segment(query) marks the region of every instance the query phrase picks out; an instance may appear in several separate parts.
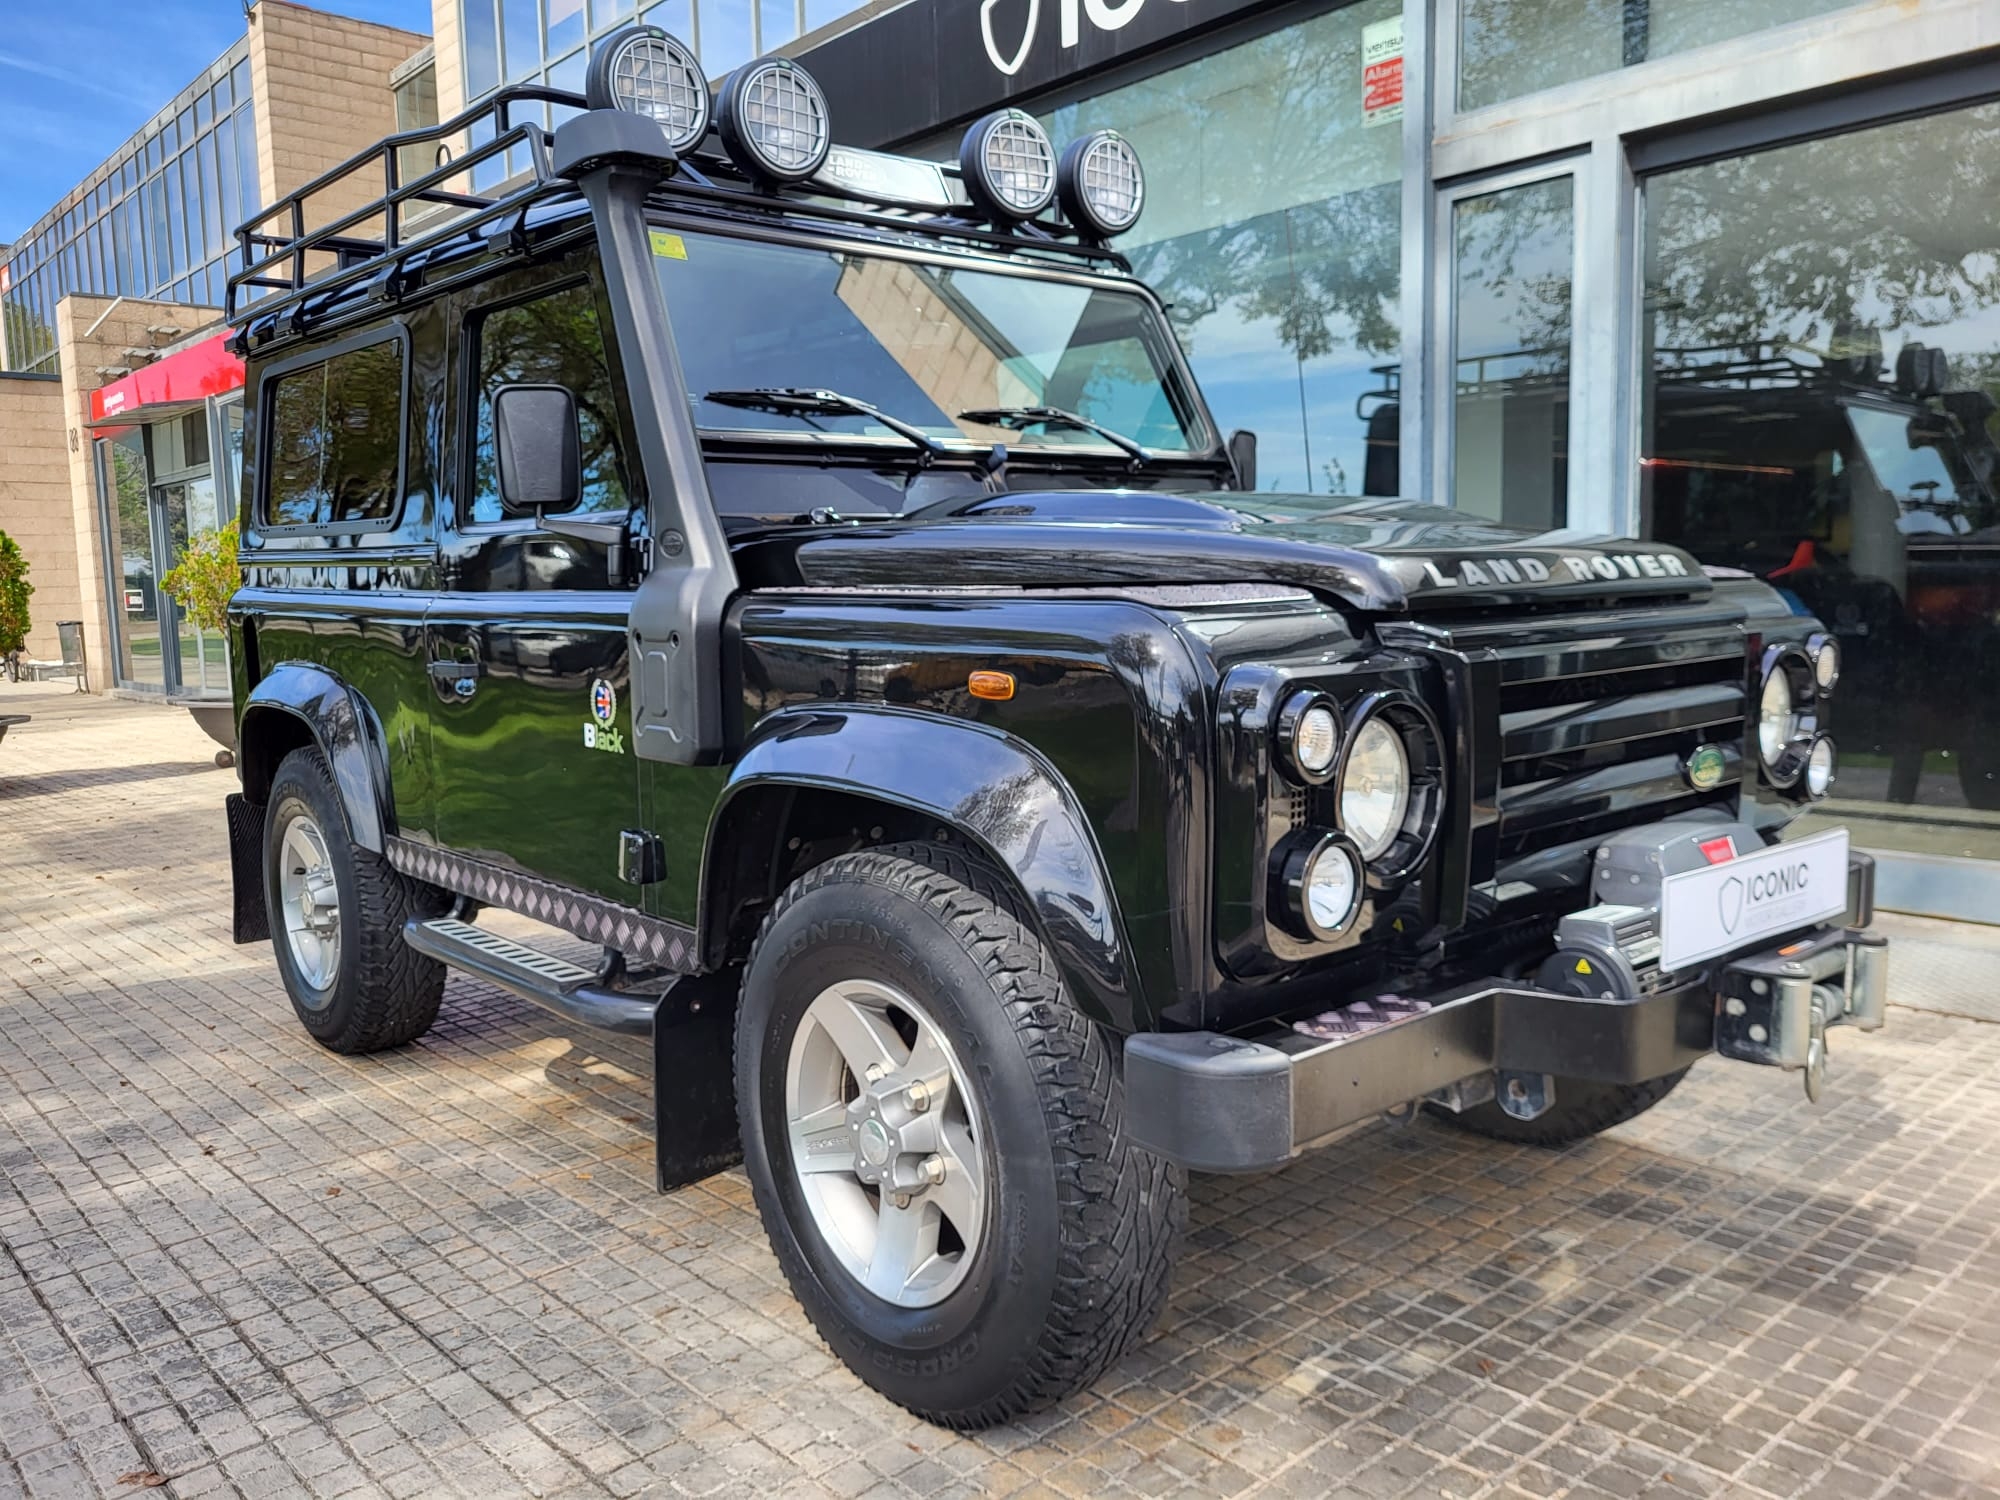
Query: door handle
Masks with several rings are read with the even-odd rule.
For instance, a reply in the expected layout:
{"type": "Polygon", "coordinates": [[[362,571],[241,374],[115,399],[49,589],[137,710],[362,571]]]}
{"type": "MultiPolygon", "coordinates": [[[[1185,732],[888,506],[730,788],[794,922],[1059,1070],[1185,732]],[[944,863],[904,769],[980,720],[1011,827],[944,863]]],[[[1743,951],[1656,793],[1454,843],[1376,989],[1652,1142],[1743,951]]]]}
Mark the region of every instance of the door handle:
{"type": "Polygon", "coordinates": [[[447,691],[460,698],[469,698],[476,692],[482,668],[480,663],[433,660],[428,665],[429,674],[441,691],[447,691]]]}

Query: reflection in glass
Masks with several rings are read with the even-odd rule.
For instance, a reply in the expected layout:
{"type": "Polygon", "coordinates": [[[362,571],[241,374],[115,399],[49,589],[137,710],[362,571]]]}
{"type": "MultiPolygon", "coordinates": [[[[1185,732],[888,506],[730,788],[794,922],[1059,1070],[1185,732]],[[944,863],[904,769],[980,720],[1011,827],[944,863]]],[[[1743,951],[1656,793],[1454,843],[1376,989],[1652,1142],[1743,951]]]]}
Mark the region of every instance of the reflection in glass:
{"type": "Polygon", "coordinates": [[[1135,231],[1119,240],[1139,275],[1158,288],[1223,431],[1243,426],[1259,433],[1259,483],[1265,490],[1359,494],[1371,474],[1387,493],[1395,489],[1393,411],[1373,428],[1388,435],[1388,464],[1371,464],[1370,423],[1357,409],[1381,385],[1400,340],[1400,130],[1392,119],[1363,112],[1362,31],[1402,15],[1397,0],[1365,0],[1044,115],[1044,122],[1058,141],[1109,126],[1132,138],[1147,169],[1149,203],[1135,231]]]}
{"type": "Polygon", "coordinates": [[[1855,0],[1460,0],[1458,109],[1473,110],[1562,84],[1849,6],[1855,0]]]}
{"type": "Polygon", "coordinates": [[[1458,201],[1453,207],[1453,301],[1454,399],[1452,423],[1452,502],[1457,508],[1510,523],[1546,530],[1565,525],[1573,243],[1573,180],[1563,176],[1458,201]]]}
{"type": "Polygon", "coordinates": [[[1834,629],[1845,664],[1828,716],[1841,756],[1831,812],[1854,827],[1858,843],[1939,854],[2000,857],[2000,458],[1994,413],[2000,401],[2000,236],[1990,206],[2000,199],[2000,107],[1988,105],[1764,152],[1656,177],[1646,185],[1648,354],[1642,493],[1648,533],[1686,545],[1706,562],[1756,573],[1834,629]]]}
{"type": "Polygon", "coordinates": [[[136,427],[103,444],[107,461],[107,478],[112,488],[110,521],[115,531],[114,549],[120,561],[120,595],[115,605],[120,617],[118,679],[142,686],[164,687],[160,637],[159,607],[144,439],[136,427]]]}

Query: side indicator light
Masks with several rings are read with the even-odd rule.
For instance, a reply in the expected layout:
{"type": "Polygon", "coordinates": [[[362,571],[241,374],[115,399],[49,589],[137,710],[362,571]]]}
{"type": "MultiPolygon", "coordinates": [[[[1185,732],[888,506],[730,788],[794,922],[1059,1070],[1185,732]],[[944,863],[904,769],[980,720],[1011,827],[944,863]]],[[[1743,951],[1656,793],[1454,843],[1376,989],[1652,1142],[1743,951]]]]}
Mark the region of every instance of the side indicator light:
{"type": "Polygon", "coordinates": [[[1016,688],[1016,680],[1010,673],[980,670],[969,674],[967,685],[972,696],[993,701],[1004,701],[1013,698],[1016,688]]]}

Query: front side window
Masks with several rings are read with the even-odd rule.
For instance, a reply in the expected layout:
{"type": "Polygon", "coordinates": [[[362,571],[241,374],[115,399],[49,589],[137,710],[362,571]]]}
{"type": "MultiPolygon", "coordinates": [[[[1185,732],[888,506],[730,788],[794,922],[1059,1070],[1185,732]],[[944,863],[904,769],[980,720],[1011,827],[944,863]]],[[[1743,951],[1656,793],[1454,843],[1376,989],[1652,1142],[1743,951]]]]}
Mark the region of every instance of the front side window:
{"type": "Polygon", "coordinates": [[[476,524],[507,520],[500,499],[493,418],[493,394],[503,386],[520,383],[559,385],[572,392],[578,415],[582,486],[578,512],[624,512],[630,504],[627,470],[619,441],[620,421],[595,298],[589,284],[578,284],[536,299],[493,310],[477,326],[479,392],[474,443],[473,486],[468,518],[476,524]]]}
{"type": "Polygon", "coordinates": [[[403,447],[403,344],[391,338],[350,349],[280,375],[266,384],[264,401],[270,414],[265,522],[272,526],[366,526],[390,523],[401,500],[401,455],[403,447]]]}
{"type": "Polygon", "coordinates": [[[1051,424],[1015,431],[964,419],[962,411],[1051,406],[1087,418],[1155,450],[1182,453],[1207,448],[1208,437],[1172,361],[1166,334],[1151,303],[1133,292],[858,252],[655,233],[655,257],[698,421],[705,429],[881,434],[886,431],[870,417],[833,412],[802,418],[703,399],[709,392],[801,387],[838,391],[943,440],[1004,441],[1011,448],[1107,449],[1105,438],[1086,429],[1051,424]]]}

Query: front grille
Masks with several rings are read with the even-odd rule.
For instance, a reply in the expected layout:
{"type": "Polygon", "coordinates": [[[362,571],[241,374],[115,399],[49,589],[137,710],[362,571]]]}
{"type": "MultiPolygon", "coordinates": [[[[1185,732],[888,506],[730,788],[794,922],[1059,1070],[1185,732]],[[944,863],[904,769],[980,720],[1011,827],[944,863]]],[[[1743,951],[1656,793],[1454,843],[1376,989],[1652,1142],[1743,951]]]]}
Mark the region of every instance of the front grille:
{"type": "Polygon", "coordinates": [[[1451,629],[1453,648],[1498,658],[1498,767],[1494,856],[1502,872],[1510,862],[1709,804],[1733,806],[1737,792],[1733,776],[1709,792],[1695,791],[1682,776],[1688,755],[1705,742],[1739,749],[1744,737],[1747,681],[1744,632],[1733,608],[1683,605],[1669,610],[1625,611],[1486,622],[1451,629]]]}

